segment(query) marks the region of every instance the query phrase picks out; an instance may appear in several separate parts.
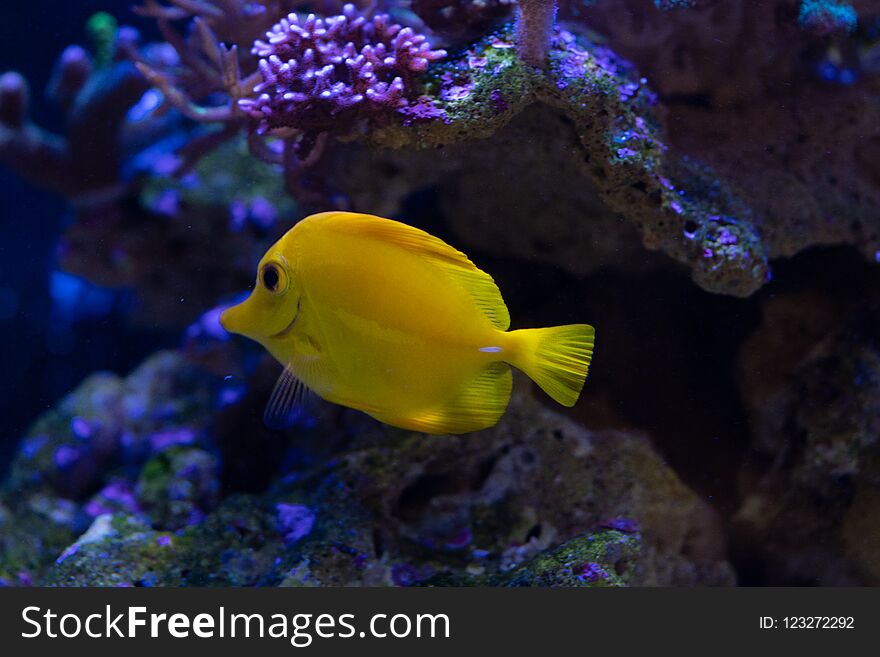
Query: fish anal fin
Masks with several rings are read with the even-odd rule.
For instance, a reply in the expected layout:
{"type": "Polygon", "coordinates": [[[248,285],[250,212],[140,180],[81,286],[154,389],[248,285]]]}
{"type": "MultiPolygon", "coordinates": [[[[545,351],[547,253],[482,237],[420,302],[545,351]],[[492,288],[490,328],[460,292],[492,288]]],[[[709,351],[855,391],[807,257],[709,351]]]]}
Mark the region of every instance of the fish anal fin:
{"type": "Polygon", "coordinates": [[[469,293],[478,307],[496,328],[506,331],[510,325],[509,312],[498,288],[492,277],[480,269],[464,254],[440,239],[422,230],[400,222],[371,215],[343,212],[327,212],[309,218],[315,221],[321,221],[334,230],[354,234],[392,244],[423,257],[430,263],[439,268],[453,281],[469,293]]]}
{"type": "Polygon", "coordinates": [[[293,425],[304,413],[309,397],[309,389],[293,372],[290,366],[285,366],[274,387],[264,412],[264,423],[271,429],[285,429],[293,425]]]}
{"type": "Polygon", "coordinates": [[[510,368],[506,363],[497,362],[490,365],[445,405],[410,417],[392,417],[385,415],[374,415],[378,420],[403,428],[433,434],[462,434],[487,428],[496,424],[506,410],[512,390],[512,376],[510,368]]]}

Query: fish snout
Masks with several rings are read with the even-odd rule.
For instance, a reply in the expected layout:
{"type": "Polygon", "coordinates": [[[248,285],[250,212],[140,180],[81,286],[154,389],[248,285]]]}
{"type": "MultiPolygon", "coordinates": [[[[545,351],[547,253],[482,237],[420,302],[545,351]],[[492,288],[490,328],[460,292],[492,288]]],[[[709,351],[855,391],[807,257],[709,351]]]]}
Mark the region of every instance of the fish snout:
{"type": "Polygon", "coordinates": [[[234,306],[227,308],[221,312],[219,320],[222,327],[229,333],[244,334],[246,322],[245,319],[246,312],[243,308],[245,301],[234,306]]]}

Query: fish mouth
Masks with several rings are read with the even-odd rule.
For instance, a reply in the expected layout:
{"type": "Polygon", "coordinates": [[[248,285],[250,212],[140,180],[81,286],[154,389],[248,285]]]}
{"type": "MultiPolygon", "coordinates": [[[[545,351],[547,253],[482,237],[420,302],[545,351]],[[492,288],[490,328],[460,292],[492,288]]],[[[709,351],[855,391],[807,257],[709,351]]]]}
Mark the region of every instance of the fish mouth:
{"type": "Polygon", "coordinates": [[[269,336],[270,339],[282,338],[286,336],[291,332],[298,320],[300,316],[301,312],[301,298],[297,302],[297,306],[296,311],[292,319],[288,325],[283,329],[277,333],[269,336]]]}

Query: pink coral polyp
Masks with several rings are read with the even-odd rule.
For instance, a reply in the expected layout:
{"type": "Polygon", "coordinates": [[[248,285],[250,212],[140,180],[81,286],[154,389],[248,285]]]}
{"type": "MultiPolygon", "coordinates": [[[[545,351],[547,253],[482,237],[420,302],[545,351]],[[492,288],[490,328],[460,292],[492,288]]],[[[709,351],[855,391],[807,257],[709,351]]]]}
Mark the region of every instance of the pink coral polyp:
{"type": "Polygon", "coordinates": [[[239,107],[257,122],[257,133],[300,134],[313,137],[322,133],[349,134],[362,125],[387,123],[392,112],[407,114],[411,107],[425,101],[419,94],[418,76],[426,71],[430,63],[446,56],[445,50],[432,50],[426,36],[391,22],[387,15],[378,15],[368,19],[349,3],[341,15],[322,18],[310,15],[304,18],[292,12],[266,33],[266,40],[255,41],[252,53],[260,57],[259,70],[263,80],[254,87],[251,97],[239,100],[239,107]]]}

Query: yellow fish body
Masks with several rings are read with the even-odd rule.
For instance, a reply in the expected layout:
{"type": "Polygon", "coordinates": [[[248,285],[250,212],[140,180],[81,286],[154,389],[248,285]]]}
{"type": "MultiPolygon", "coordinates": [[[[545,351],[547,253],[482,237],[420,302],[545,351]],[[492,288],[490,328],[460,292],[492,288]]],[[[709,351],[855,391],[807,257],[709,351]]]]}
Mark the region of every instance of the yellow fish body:
{"type": "Polygon", "coordinates": [[[386,424],[434,434],[471,432],[494,425],[505,411],[513,385],[509,364],[521,369],[561,405],[573,406],[584,384],[593,349],[594,329],[586,324],[508,332],[510,317],[494,280],[453,247],[423,231],[389,219],[347,212],[329,212],[313,215],[299,222],[268,250],[259,265],[255,290],[243,303],[223,311],[221,322],[228,331],[259,341],[285,368],[266,413],[276,418],[287,414],[304,386],[326,400],[363,411],[386,424]]]}

